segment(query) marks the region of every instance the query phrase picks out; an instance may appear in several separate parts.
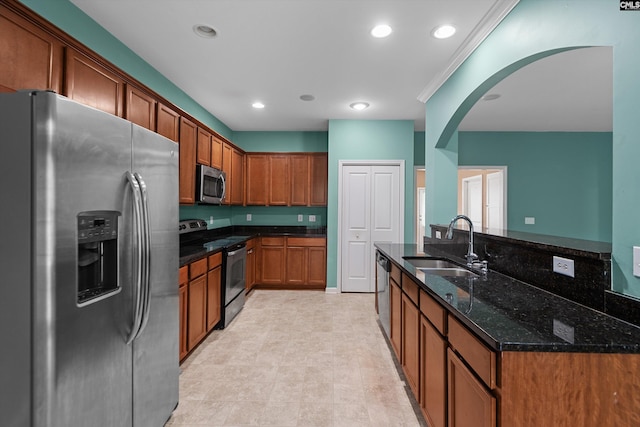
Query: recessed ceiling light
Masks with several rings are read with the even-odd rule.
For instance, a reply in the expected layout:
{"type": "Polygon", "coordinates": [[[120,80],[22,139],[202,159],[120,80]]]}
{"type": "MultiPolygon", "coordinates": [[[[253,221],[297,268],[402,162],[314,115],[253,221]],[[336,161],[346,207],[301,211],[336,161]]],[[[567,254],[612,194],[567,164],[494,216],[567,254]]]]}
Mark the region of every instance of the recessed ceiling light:
{"type": "Polygon", "coordinates": [[[481,99],[485,101],[491,101],[497,99],[501,97],[501,95],[496,93],[492,93],[494,94],[488,94],[484,95],[481,99]]]}
{"type": "Polygon", "coordinates": [[[193,27],[193,31],[199,36],[205,38],[212,38],[216,36],[217,35],[217,31],[213,28],[207,25],[196,25],[193,27]]]}
{"type": "Polygon", "coordinates": [[[252,107],[256,109],[261,109],[265,108],[265,105],[261,102],[257,101],[252,104],[252,107]]]}
{"type": "Polygon", "coordinates": [[[315,100],[315,97],[313,95],[309,94],[304,94],[299,97],[299,98],[304,101],[311,101],[315,100]]]}
{"type": "Polygon", "coordinates": [[[382,38],[386,37],[390,35],[392,31],[392,29],[389,25],[383,24],[382,24],[375,26],[371,31],[371,35],[374,37],[378,38],[382,38]]]}
{"type": "Polygon", "coordinates": [[[369,104],[365,102],[357,102],[350,104],[350,108],[359,111],[363,110],[369,107],[369,104]]]}
{"type": "Polygon", "coordinates": [[[456,31],[456,28],[450,25],[442,25],[437,27],[432,31],[433,38],[434,37],[439,39],[443,39],[448,38],[454,35],[456,31]]]}

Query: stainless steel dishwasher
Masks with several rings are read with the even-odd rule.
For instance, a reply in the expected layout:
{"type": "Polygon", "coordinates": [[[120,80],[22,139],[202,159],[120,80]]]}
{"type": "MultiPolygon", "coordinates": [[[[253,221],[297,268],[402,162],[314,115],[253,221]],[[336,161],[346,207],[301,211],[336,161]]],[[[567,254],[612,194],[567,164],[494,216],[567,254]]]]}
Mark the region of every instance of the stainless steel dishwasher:
{"type": "Polygon", "coordinates": [[[376,288],[378,304],[378,311],[379,319],[384,331],[388,338],[390,337],[390,306],[389,281],[390,261],[383,254],[376,250],[377,268],[377,286],[376,288]]]}

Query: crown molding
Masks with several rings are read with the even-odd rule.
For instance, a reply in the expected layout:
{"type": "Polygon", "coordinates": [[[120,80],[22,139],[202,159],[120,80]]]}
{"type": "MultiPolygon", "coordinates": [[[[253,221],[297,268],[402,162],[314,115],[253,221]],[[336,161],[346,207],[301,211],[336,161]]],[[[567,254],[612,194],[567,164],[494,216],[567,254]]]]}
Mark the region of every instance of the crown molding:
{"type": "Polygon", "coordinates": [[[521,0],[497,0],[483,17],[474,29],[455,52],[452,56],[448,66],[432,80],[427,85],[416,98],[424,104],[444,83],[473,52],[521,0]]]}

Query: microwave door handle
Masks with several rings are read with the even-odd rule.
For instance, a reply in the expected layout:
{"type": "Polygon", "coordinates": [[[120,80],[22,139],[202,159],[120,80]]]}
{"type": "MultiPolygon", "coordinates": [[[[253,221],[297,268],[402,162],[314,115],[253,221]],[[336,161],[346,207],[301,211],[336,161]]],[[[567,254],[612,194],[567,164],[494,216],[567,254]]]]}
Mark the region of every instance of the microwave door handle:
{"type": "Polygon", "coordinates": [[[150,295],[151,290],[150,285],[151,260],[150,231],[149,211],[147,186],[140,173],[135,173],[134,176],[139,184],[141,196],[142,220],[141,231],[142,229],[143,253],[143,263],[142,286],[143,295],[142,312],[142,320],[136,337],[140,335],[146,326],[149,319],[150,295]]]}
{"type": "Polygon", "coordinates": [[[142,281],[143,245],[141,228],[142,220],[141,198],[140,193],[139,183],[131,173],[127,171],[126,176],[132,190],[133,202],[133,228],[135,244],[136,249],[133,264],[135,283],[134,289],[135,297],[133,322],[131,330],[125,343],[129,344],[135,339],[142,321],[142,306],[143,302],[142,295],[142,281]]]}
{"type": "Polygon", "coordinates": [[[220,198],[221,201],[225,199],[226,195],[226,182],[224,174],[221,174],[220,177],[219,177],[222,183],[222,194],[220,198]]]}

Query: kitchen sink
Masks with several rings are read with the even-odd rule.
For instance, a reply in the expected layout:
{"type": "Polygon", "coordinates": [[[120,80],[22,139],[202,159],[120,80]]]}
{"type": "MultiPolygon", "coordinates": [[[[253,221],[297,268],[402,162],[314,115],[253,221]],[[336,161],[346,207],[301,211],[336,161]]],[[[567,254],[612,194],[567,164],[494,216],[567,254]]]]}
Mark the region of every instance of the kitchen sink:
{"type": "Polygon", "coordinates": [[[466,277],[475,277],[479,276],[475,273],[447,260],[435,258],[415,258],[405,257],[405,261],[415,266],[419,270],[427,274],[443,276],[466,277]]]}

